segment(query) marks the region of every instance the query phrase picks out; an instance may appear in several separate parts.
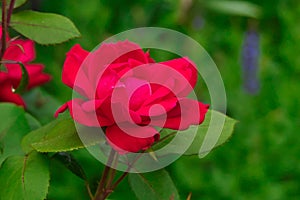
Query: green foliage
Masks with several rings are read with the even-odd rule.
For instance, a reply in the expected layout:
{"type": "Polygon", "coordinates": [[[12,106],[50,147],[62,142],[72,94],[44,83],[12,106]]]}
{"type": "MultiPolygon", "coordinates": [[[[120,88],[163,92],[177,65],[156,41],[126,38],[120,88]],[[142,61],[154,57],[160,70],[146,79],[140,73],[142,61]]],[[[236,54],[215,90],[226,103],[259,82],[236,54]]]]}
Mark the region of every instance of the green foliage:
{"type": "Polygon", "coordinates": [[[0,112],[1,118],[2,119],[6,119],[6,122],[0,124],[0,132],[1,138],[4,137],[9,129],[13,127],[14,124],[18,121],[19,121],[18,118],[24,114],[24,112],[23,108],[22,108],[10,103],[1,103],[0,106],[1,114],[0,112]]]}
{"type": "MultiPolygon", "coordinates": [[[[17,8],[23,5],[28,1],[26,0],[15,0],[14,7],[15,8],[17,8]]],[[[6,3],[8,6],[11,2],[11,0],[8,0],[6,3]]]]}
{"type": "Polygon", "coordinates": [[[170,199],[179,200],[179,195],[175,186],[172,180],[167,171],[163,170],[159,170],[159,171],[141,174],[129,174],[129,184],[139,200],[151,199],[152,200],[170,199]]]}
{"type": "Polygon", "coordinates": [[[216,0],[212,0],[210,1],[206,1],[204,5],[208,8],[215,11],[223,13],[232,15],[236,15],[254,18],[259,18],[261,15],[261,8],[255,4],[245,1],[238,1],[216,0]]]}
{"type": "MultiPolygon", "coordinates": [[[[211,110],[209,110],[206,115],[204,122],[197,128],[197,133],[191,145],[185,153],[185,155],[197,155],[201,156],[205,154],[205,155],[211,150],[227,142],[233,133],[235,124],[236,124],[236,120],[233,119],[219,112],[211,110]],[[224,120],[224,124],[221,130],[221,133],[215,132],[209,133],[213,135],[207,135],[209,127],[214,125],[211,125],[211,118],[213,115],[214,119],[215,120],[221,122],[224,120]],[[212,149],[208,148],[209,149],[201,148],[205,142],[205,144],[210,144],[212,149]],[[215,139],[218,138],[217,140],[215,139]]],[[[183,131],[186,132],[183,134],[188,134],[188,130],[187,132],[183,131]]]]}
{"type": "Polygon", "coordinates": [[[46,198],[48,191],[50,177],[49,174],[49,164],[47,159],[42,155],[34,152],[26,156],[14,156],[7,158],[0,170],[0,186],[1,190],[5,188],[5,191],[0,191],[0,199],[19,200],[28,200],[39,199],[41,200],[46,198]]]}
{"type": "Polygon", "coordinates": [[[33,11],[23,11],[12,15],[10,26],[14,29],[23,35],[41,44],[54,44],[61,43],[70,39],[81,36],[79,32],[73,23],[67,18],[63,16],[57,14],[49,13],[44,13],[33,11]]]}
{"type": "MultiPolygon", "coordinates": [[[[20,145],[22,137],[28,132],[30,131],[30,127],[28,124],[28,118],[26,118],[25,114],[24,109],[13,104],[5,103],[1,103],[0,106],[0,119],[5,120],[5,124],[4,122],[0,123],[0,166],[3,161],[8,157],[14,155],[22,155],[23,153],[21,148],[20,145]]],[[[31,121],[30,118],[29,121],[31,121]]]]}
{"type": "Polygon", "coordinates": [[[21,93],[24,92],[24,91],[26,88],[29,82],[29,76],[27,71],[25,67],[22,63],[18,63],[20,66],[22,73],[22,77],[18,87],[15,92],[17,93],[21,93]]]}
{"type": "Polygon", "coordinates": [[[73,173],[80,178],[84,180],[88,180],[87,179],[86,175],[83,169],[80,165],[74,158],[71,154],[64,152],[59,152],[61,153],[56,153],[53,157],[53,158],[61,163],[68,169],[73,173]]]}
{"type": "Polygon", "coordinates": [[[40,152],[52,152],[69,151],[80,148],[83,148],[84,146],[81,141],[77,134],[77,132],[73,121],[71,117],[63,116],[38,129],[31,132],[25,136],[22,142],[22,146],[25,152],[29,152],[34,149],[40,152]]]}
{"type": "MultiPolygon", "coordinates": [[[[52,120],[54,110],[63,102],[71,98],[70,89],[61,83],[61,68],[65,58],[65,54],[75,43],[79,43],[85,48],[91,50],[101,41],[111,35],[134,27],[145,26],[161,26],[175,29],[187,34],[199,42],[210,53],[220,70],[225,84],[228,101],[228,115],[239,120],[234,137],[230,138],[229,143],[217,149],[201,160],[194,156],[184,156],[167,168],[169,173],[176,185],[181,196],[185,197],[192,191],[192,199],[299,199],[300,195],[299,189],[300,169],[297,157],[300,151],[298,134],[300,117],[299,90],[300,59],[298,55],[299,49],[299,26],[297,26],[300,7],[297,0],[253,1],[226,1],[226,7],[222,5],[225,1],[214,1],[210,7],[203,6],[207,1],[195,1],[191,10],[185,10],[185,6],[177,1],[162,0],[146,1],[129,1],[119,2],[90,0],[85,2],[84,9],[81,1],[60,1],[58,5],[52,0],[42,0],[40,4],[39,10],[45,12],[53,12],[68,16],[82,32],[83,37],[72,40],[68,43],[53,47],[37,46],[37,61],[46,64],[46,69],[53,77],[51,84],[46,85],[43,89],[26,94],[27,110],[44,124],[52,120]],[[248,17],[259,19],[250,22],[258,24],[257,29],[261,37],[261,48],[259,78],[261,86],[261,92],[254,96],[245,93],[242,88],[242,77],[240,61],[240,53],[244,34],[248,29],[248,17]],[[252,9],[249,3],[259,6],[260,15],[256,6],[252,9]],[[182,13],[185,20],[181,20],[178,13],[182,13]],[[200,25],[196,26],[196,19],[200,19],[200,25]],[[39,107],[42,101],[44,106],[39,107]]],[[[53,163],[51,184],[48,199],[62,200],[67,199],[88,199],[83,181],[67,171],[60,165],[53,163]]],[[[94,188],[98,181],[101,166],[84,148],[72,153],[85,170],[94,188]]],[[[17,125],[11,129],[9,125],[15,123],[11,121],[19,116],[18,111],[15,116],[8,118],[0,112],[0,118],[4,123],[0,123],[1,136],[4,129],[7,137],[12,131],[16,134],[19,130],[24,134],[28,130],[28,125],[17,125]]],[[[127,184],[123,182],[112,195],[111,199],[129,199],[134,198],[127,184]]],[[[210,99],[203,83],[198,96],[204,100],[210,99]]],[[[30,122],[30,127],[37,128],[39,123],[30,122]]],[[[7,188],[0,188],[1,195],[7,188]]],[[[1,148],[5,147],[1,138],[1,148]]],[[[161,56],[160,60],[166,59],[161,56]]]]}
{"type": "MultiPolygon", "coordinates": [[[[27,2],[27,0],[16,0],[14,6],[14,8],[17,8],[21,6],[27,2]]],[[[9,0],[8,3],[8,5],[11,1],[12,0],[9,0]]]]}
{"type": "Polygon", "coordinates": [[[66,114],[59,117],[53,121],[40,128],[33,131],[28,134],[23,138],[22,145],[23,150],[28,153],[33,150],[40,152],[55,152],[70,151],[96,144],[102,140],[102,137],[100,137],[98,132],[93,130],[86,127],[80,126],[76,127],[72,118],[67,114],[66,114]],[[77,132],[77,129],[83,130],[87,131],[85,136],[83,136],[80,138],[77,132]]]}
{"type": "Polygon", "coordinates": [[[181,141],[170,145],[175,145],[174,150],[176,151],[169,153],[176,153],[177,149],[178,149],[177,145],[181,146],[180,142],[184,143],[191,139],[190,135],[196,133],[192,143],[183,155],[198,155],[201,157],[205,155],[214,149],[228,141],[233,133],[234,127],[237,121],[217,111],[212,110],[208,110],[205,119],[201,125],[197,126],[192,126],[188,129],[183,131],[179,131],[168,129],[163,129],[161,133],[161,138],[162,138],[161,142],[157,142],[152,148],[154,150],[159,149],[163,147],[173,140],[176,135],[177,134],[181,135],[181,141]],[[223,126],[220,126],[221,122],[224,122],[223,126]],[[214,123],[211,122],[213,116],[214,120],[214,123]],[[209,131],[207,130],[212,129],[209,131]]]}
{"type": "Polygon", "coordinates": [[[41,124],[45,124],[50,122],[50,121],[54,120],[54,110],[58,108],[62,105],[62,102],[61,102],[47,92],[43,90],[40,89],[42,88],[36,88],[34,89],[29,91],[23,94],[23,99],[24,97],[25,102],[29,102],[27,104],[26,110],[38,119],[41,124]]]}

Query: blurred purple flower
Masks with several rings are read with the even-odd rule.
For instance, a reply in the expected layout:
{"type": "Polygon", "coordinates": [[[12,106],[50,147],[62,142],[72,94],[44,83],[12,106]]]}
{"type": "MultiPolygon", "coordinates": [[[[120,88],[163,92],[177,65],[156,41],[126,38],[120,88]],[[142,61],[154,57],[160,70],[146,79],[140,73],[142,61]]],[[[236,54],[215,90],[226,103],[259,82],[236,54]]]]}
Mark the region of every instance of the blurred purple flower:
{"type": "Polygon", "coordinates": [[[250,30],[246,32],[242,49],[242,60],[244,88],[248,93],[253,94],[257,94],[259,91],[259,81],[257,76],[259,64],[259,35],[257,31],[255,30],[250,30]]]}

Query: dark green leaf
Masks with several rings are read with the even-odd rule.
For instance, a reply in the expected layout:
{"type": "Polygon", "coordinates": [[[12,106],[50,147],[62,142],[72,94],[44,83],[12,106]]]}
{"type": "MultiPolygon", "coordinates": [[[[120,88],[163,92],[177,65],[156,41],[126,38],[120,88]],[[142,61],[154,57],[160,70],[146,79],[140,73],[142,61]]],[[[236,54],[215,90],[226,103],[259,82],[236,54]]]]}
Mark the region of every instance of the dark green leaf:
{"type": "Polygon", "coordinates": [[[129,174],[129,183],[132,189],[136,195],[138,199],[143,200],[147,199],[156,200],[167,200],[172,199],[176,200],[180,199],[176,188],[172,180],[167,171],[163,170],[159,170],[159,171],[141,174],[129,174]]]}
{"type": "Polygon", "coordinates": [[[14,156],[7,158],[0,170],[0,199],[7,200],[22,200],[20,199],[29,200],[41,200],[46,198],[48,192],[49,182],[50,177],[49,174],[49,164],[47,160],[43,155],[34,152],[26,156],[14,156]]]}
{"type": "Polygon", "coordinates": [[[87,178],[85,173],[83,169],[80,165],[73,157],[71,154],[64,152],[59,152],[54,155],[53,158],[61,163],[67,168],[74,174],[80,178],[84,180],[87,180],[87,178]]]}
{"type": "Polygon", "coordinates": [[[41,44],[54,44],[61,43],[70,39],[81,36],[79,32],[73,23],[67,18],[63,16],[57,14],[49,13],[44,13],[33,11],[26,10],[28,11],[23,11],[12,15],[10,26],[14,29],[26,37],[35,41],[41,44]]]}

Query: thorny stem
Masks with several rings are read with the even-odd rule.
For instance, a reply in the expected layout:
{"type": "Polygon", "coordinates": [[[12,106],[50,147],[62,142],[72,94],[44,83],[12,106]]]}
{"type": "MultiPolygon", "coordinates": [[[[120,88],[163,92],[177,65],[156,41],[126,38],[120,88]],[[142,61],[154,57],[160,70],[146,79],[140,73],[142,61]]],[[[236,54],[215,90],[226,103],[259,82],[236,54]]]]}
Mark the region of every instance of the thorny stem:
{"type": "Polygon", "coordinates": [[[10,25],[10,21],[11,17],[14,7],[15,1],[17,0],[11,0],[8,10],[7,17],[7,21],[6,19],[7,23],[7,27],[8,26],[10,25]]]}
{"type": "Polygon", "coordinates": [[[111,193],[110,188],[109,190],[110,185],[108,185],[108,181],[112,181],[113,179],[112,174],[114,177],[115,172],[112,172],[112,171],[116,170],[110,167],[114,161],[116,153],[116,151],[112,149],[108,158],[108,160],[102,175],[101,179],[94,197],[94,200],[103,200],[108,196],[107,193],[109,194],[111,193]]]}
{"type": "Polygon", "coordinates": [[[118,154],[113,150],[112,149],[108,159],[107,164],[105,168],[101,179],[94,197],[93,200],[105,200],[114,190],[124,178],[128,175],[130,170],[133,166],[136,161],[140,158],[142,154],[139,154],[135,159],[128,167],[126,171],[117,179],[115,183],[113,183],[113,180],[115,176],[116,170],[115,168],[117,164],[118,158],[118,154]]]}
{"type": "Polygon", "coordinates": [[[0,55],[0,59],[1,61],[3,57],[6,49],[7,47],[7,41],[6,35],[8,31],[8,28],[10,21],[14,6],[15,2],[15,0],[11,0],[9,5],[8,12],[7,9],[7,2],[6,0],[2,0],[2,18],[1,22],[2,30],[1,47],[0,55]]]}
{"type": "Polygon", "coordinates": [[[6,4],[6,0],[2,0],[2,20],[1,24],[2,28],[2,34],[1,47],[0,58],[2,61],[2,58],[5,52],[6,48],[6,41],[7,25],[7,17],[6,10],[7,12],[6,7],[7,7],[6,4]]]}
{"type": "Polygon", "coordinates": [[[139,154],[135,159],[128,167],[127,169],[117,180],[111,187],[111,191],[113,191],[124,178],[126,178],[126,177],[129,173],[129,172],[133,166],[136,161],[141,157],[143,152],[139,154]]]}

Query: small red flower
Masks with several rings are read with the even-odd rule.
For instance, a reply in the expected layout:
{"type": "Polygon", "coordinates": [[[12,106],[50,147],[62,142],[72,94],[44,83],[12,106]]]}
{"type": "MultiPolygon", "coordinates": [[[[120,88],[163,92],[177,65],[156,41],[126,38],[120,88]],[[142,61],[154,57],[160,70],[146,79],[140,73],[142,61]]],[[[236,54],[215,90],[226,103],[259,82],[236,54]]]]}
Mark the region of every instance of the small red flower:
{"type": "Polygon", "coordinates": [[[192,91],[196,84],[197,80],[197,70],[194,64],[187,58],[180,58],[160,63],[156,63],[150,56],[148,52],[144,53],[142,49],[136,44],[128,41],[120,42],[101,45],[96,51],[90,52],[84,50],[77,44],[68,52],[64,65],[62,75],[62,79],[65,84],[70,87],[83,96],[83,98],[76,98],[66,103],[57,110],[56,116],[68,108],[73,118],[78,122],[86,126],[99,127],[105,127],[105,133],[109,144],[120,153],[135,152],[148,149],[153,143],[159,139],[159,133],[155,127],[170,128],[170,129],[181,130],[187,129],[191,125],[197,125],[203,122],[208,106],[201,103],[195,100],[189,99],[186,96],[192,91]]]}
{"type": "MultiPolygon", "coordinates": [[[[0,72],[0,102],[10,102],[14,103],[18,105],[25,106],[25,104],[22,98],[19,94],[13,92],[19,85],[22,78],[22,72],[21,68],[19,64],[7,64],[7,61],[13,63],[9,61],[21,62],[25,67],[28,73],[29,77],[29,82],[27,86],[28,90],[35,87],[45,83],[50,80],[50,75],[43,73],[44,64],[31,64],[30,62],[35,59],[35,55],[34,42],[30,40],[24,40],[20,39],[10,40],[7,35],[7,43],[8,45],[6,49],[2,59],[4,64],[5,70],[0,72]]],[[[0,27],[0,38],[2,38],[2,27],[0,27]]]]}

